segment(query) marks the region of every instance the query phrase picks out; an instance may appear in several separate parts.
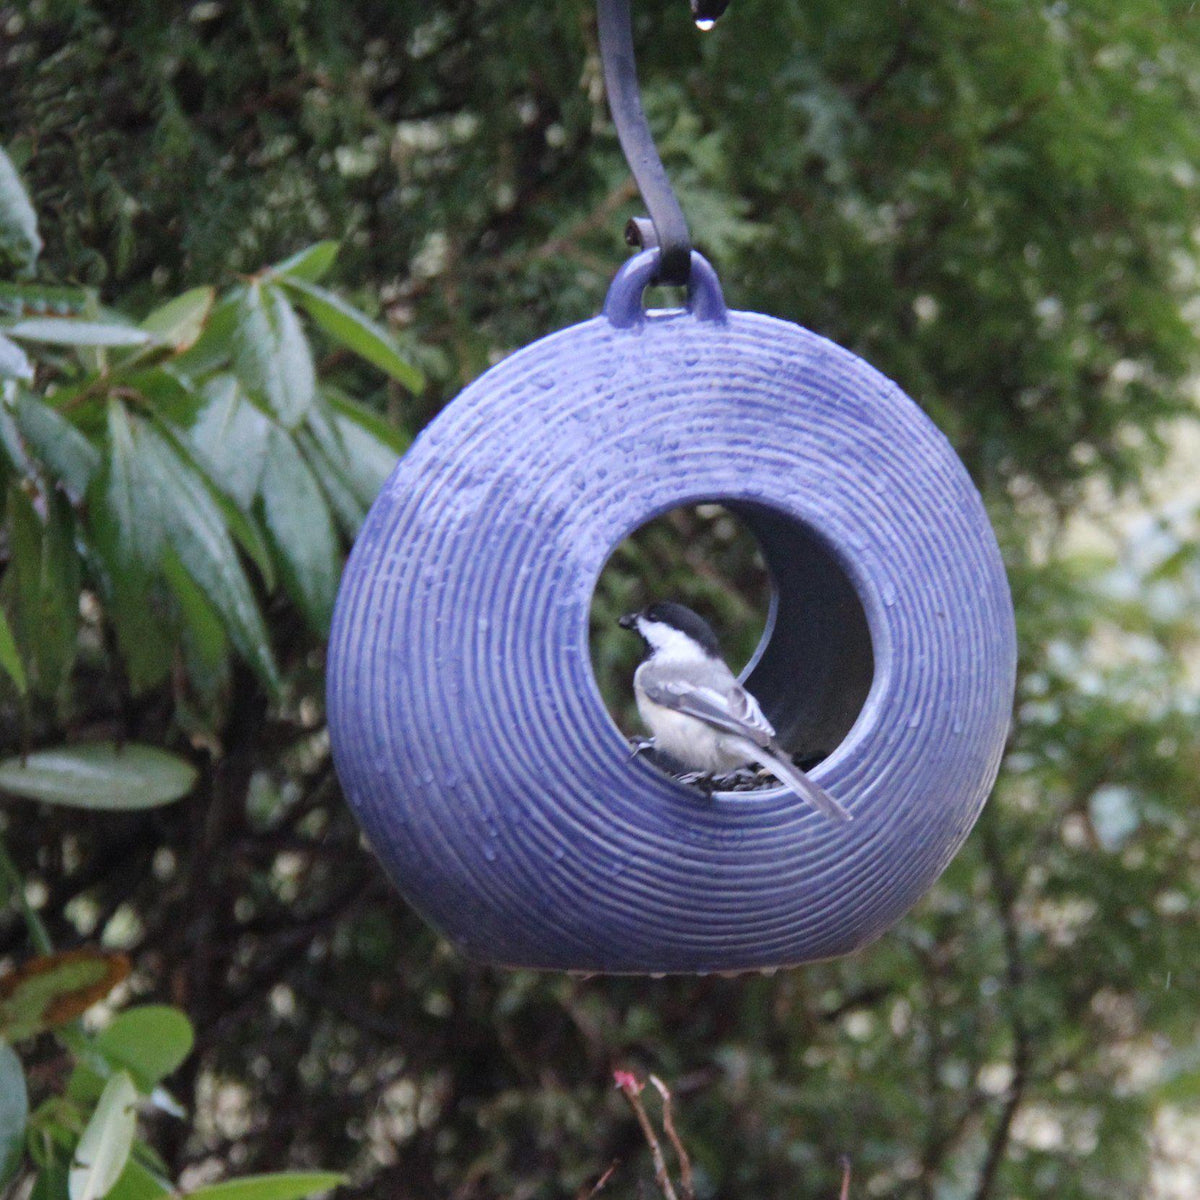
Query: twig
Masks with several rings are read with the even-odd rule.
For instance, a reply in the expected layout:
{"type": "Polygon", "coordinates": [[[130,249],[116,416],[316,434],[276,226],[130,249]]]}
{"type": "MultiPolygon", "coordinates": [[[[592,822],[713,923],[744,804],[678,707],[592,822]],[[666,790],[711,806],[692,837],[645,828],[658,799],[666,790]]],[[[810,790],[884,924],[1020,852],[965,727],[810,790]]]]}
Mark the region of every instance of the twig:
{"type": "Polygon", "coordinates": [[[695,1194],[692,1169],[689,1157],[676,1130],[673,1119],[672,1098],[670,1091],[658,1077],[652,1074],[648,1078],[662,1098],[663,1113],[662,1120],[664,1130],[676,1153],[680,1166],[680,1184],[685,1200],[695,1200],[695,1194]]]}
{"type": "Polygon", "coordinates": [[[615,1172],[619,1164],[619,1160],[614,1160],[607,1169],[600,1177],[592,1188],[585,1193],[581,1191],[579,1195],[579,1200],[592,1200],[607,1184],[615,1172]]]}
{"type": "Polygon", "coordinates": [[[656,1181],[666,1200],[679,1200],[668,1174],[662,1149],[640,1098],[640,1093],[644,1085],[629,1071],[614,1071],[614,1080],[618,1088],[623,1092],[634,1111],[645,1139],[650,1148],[654,1164],[656,1181]]]}
{"type": "Polygon", "coordinates": [[[851,1163],[848,1155],[843,1155],[839,1161],[843,1171],[843,1175],[840,1193],[839,1200],[848,1200],[849,1196],[849,1189],[851,1178],[851,1163]]]}

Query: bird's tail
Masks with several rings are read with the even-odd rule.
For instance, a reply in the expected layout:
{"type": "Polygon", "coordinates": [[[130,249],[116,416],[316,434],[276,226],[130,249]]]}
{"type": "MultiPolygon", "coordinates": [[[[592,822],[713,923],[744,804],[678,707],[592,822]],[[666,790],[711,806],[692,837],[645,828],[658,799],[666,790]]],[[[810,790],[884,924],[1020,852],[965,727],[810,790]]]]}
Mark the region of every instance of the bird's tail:
{"type": "Polygon", "coordinates": [[[792,791],[833,821],[848,822],[853,819],[852,814],[824,789],[791,763],[782,751],[756,748],[755,757],[792,791]]]}

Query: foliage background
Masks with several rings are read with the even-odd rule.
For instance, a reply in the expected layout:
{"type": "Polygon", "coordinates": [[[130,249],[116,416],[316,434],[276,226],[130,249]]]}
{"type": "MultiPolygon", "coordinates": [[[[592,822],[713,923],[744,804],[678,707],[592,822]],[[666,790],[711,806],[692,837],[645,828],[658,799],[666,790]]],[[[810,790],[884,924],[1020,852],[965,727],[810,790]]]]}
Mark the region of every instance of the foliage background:
{"type": "MultiPolygon", "coordinates": [[[[28,704],[0,683],[2,751],[107,735],[168,747],[199,769],[197,788],[177,806],[121,816],[8,804],[5,840],[57,945],[98,941],[131,954],[128,997],[181,1004],[197,1027],[196,1051],[168,1082],[192,1118],[154,1117],[147,1131],[175,1174],[319,1165],[351,1171],[351,1194],[473,1199],[575,1195],[620,1159],[606,1193],[634,1197],[650,1178],[635,1125],[610,1082],[614,1065],[654,1070],[673,1084],[704,1195],[832,1196],[841,1153],[853,1158],[859,1195],[931,1198],[1192,1196],[1197,1174],[1172,1159],[1200,1096],[1200,879],[1197,499],[1181,491],[1142,514],[1167,448],[1187,443],[1194,399],[1200,25],[1187,2],[1068,0],[1047,5],[736,0],[713,34],[696,35],[680,0],[636,4],[645,99],[701,246],[718,266],[730,302],[797,320],[861,353],[914,395],[957,445],[990,506],[1011,572],[1023,646],[1016,726],[996,798],[941,884],[894,933],[853,959],[768,978],[647,981],[502,974],[460,962],[399,902],[361,847],[332,775],[322,724],[321,617],[246,561],[284,685],[276,695],[236,652],[212,680],[181,660],[164,680],[140,680],[93,586],[70,678],[28,704]]],[[[491,361],[544,332],[595,312],[622,252],[620,228],[637,207],[603,106],[590,4],[502,0],[156,4],[31,0],[0,5],[0,138],[30,188],[41,226],[41,282],[94,286],[106,305],[137,318],[189,286],[222,287],[323,237],[342,242],[336,286],[382,320],[430,382],[419,395],[318,339],[319,373],[410,437],[491,361]]],[[[689,542],[735,576],[732,594],[698,579],[677,538],[648,539],[664,591],[692,597],[746,641],[757,583],[738,593],[744,559],[695,528],[689,542]]],[[[602,625],[637,588],[638,555],[625,554],[596,602],[602,625]]],[[[43,1038],[26,1054],[33,1090],[54,1088],[63,1051],[43,1038]]],[[[0,923],[0,953],[15,961],[30,949],[16,909],[0,923]]],[[[629,652],[599,636],[596,656],[615,681],[629,652]]],[[[0,544],[0,569],[14,570],[11,531],[0,544]]]]}

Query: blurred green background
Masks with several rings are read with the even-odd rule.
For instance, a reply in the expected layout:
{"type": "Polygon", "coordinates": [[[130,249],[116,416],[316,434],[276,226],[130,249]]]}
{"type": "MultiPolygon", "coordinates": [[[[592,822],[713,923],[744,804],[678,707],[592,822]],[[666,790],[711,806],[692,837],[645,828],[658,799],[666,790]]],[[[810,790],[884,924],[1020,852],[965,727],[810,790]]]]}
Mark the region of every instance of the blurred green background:
{"type": "MultiPolygon", "coordinates": [[[[1010,570],[1022,646],[1015,729],[993,801],[941,883],[895,931],[855,957],[761,979],[586,979],[499,972],[460,961],[398,899],[362,846],[336,787],[323,726],[323,633],[335,570],[312,576],[267,497],[247,494],[244,517],[271,525],[256,558],[235,511],[222,507],[280,682],[245,650],[249,615],[211,600],[199,564],[173,557],[169,522],[156,621],[172,636],[140,657],[134,610],[103,566],[102,504],[64,489],[61,463],[6,460],[0,592],[31,684],[0,683],[0,753],[102,736],[170,748],[200,772],[194,792],[173,807],[113,815],[6,803],[3,837],[56,946],[98,942],[131,955],[124,999],[174,1002],[195,1022],[196,1050],[167,1083],[189,1116],[148,1115],[142,1126],[175,1178],[318,1164],[351,1173],[347,1196],[527,1200],[586,1194],[614,1161],[603,1197],[654,1195],[650,1160],[610,1070],[654,1071],[670,1084],[702,1197],[833,1197],[850,1156],[854,1196],[930,1200],[1186,1200],[1200,1193],[1200,739],[1200,441],[1194,427],[1200,160],[1200,18],[1185,1],[735,0],[713,33],[697,34],[682,0],[634,0],[645,103],[700,248],[718,268],[729,303],[797,321],[859,353],[897,381],[948,434],[986,499],[1010,570]],[[77,565],[39,593],[52,622],[16,611],[21,530],[32,527],[77,565]]],[[[598,311],[637,203],[603,102],[592,7],[584,0],[280,0],[276,3],[0,2],[0,141],[29,189],[43,245],[37,283],[91,289],[106,308],[137,318],[189,287],[258,291],[246,277],[323,238],[342,243],[328,286],[369,312],[428,383],[414,391],[312,330],[323,405],[341,396],[386,419],[394,447],[417,433],[462,386],[517,346],[598,311]]],[[[765,584],[745,540],[725,538],[718,517],[685,511],[662,519],[614,554],[597,597],[593,661],[622,719],[636,647],[611,621],[654,595],[691,598],[719,625],[732,658],[752,651],[765,613],[765,584]]],[[[68,386],[118,401],[102,365],[45,355],[5,391],[65,412],[108,462],[118,462],[113,430],[64,403],[68,386]]],[[[366,476],[311,466],[329,553],[344,554],[366,476]]],[[[46,1037],[22,1048],[34,1101],[61,1086],[63,1047],[46,1037]]],[[[31,948],[16,904],[0,920],[0,955],[17,962],[31,948]]],[[[204,476],[228,500],[237,462],[204,476]]],[[[12,279],[31,261],[5,245],[12,279]]]]}

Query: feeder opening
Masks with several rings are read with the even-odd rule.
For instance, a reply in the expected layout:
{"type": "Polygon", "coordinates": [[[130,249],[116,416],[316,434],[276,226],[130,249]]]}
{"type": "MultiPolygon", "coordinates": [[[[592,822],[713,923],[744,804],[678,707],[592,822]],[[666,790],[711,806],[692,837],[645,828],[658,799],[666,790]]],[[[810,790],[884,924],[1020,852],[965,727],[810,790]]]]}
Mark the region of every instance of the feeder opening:
{"type": "Polygon", "coordinates": [[[590,636],[592,665],[609,713],[626,738],[645,736],[633,699],[632,676],[644,652],[640,640],[617,626],[618,617],[659,600],[674,600],[687,605],[708,621],[718,636],[725,659],[759,701],[776,730],[778,743],[806,770],[829,756],[849,733],[865,703],[874,678],[874,659],[866,612],[836,553],[804,524],[766,506],[725,501],[682,506],[657,516],[634,531],[613,550],[600,576],[592,599],[590,636]]]}

